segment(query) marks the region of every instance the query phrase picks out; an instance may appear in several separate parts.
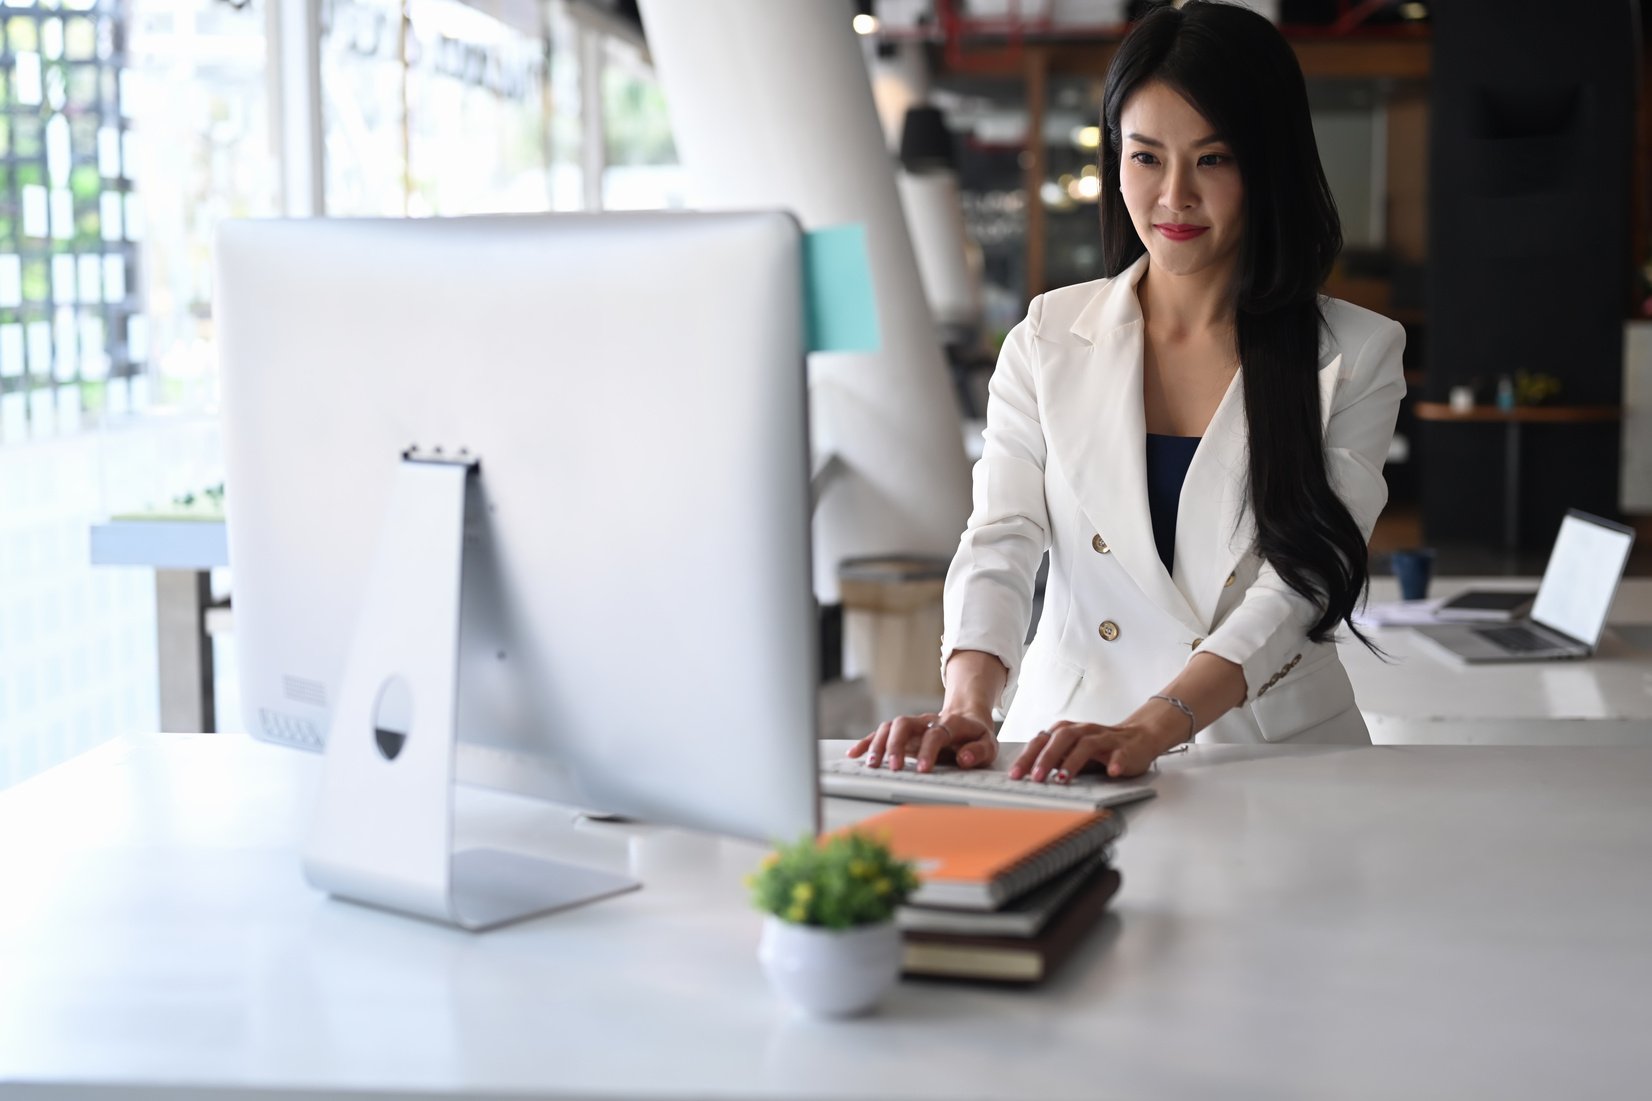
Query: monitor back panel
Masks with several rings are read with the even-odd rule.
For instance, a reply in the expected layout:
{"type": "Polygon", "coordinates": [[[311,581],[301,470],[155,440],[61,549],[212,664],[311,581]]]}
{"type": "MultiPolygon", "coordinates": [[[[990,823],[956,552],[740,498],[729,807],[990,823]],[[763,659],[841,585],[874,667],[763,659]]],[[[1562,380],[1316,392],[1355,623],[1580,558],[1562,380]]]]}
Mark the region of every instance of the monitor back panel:
{"type": "Polygon", "coordinates": [[[795,834],[815,820],[815,616],[810,585],[807,415],[800,229],[787,214],[505,216],[440,220],[329,220],[232,223],[221,231],[218,259],[229,525],[245,718],[255,736],[318,749],[326,734],[398,458],[405,447],[469,449],[482,463],[468,529],[460,708],[461,776],[544,797],[744,836],[795,834]]]}

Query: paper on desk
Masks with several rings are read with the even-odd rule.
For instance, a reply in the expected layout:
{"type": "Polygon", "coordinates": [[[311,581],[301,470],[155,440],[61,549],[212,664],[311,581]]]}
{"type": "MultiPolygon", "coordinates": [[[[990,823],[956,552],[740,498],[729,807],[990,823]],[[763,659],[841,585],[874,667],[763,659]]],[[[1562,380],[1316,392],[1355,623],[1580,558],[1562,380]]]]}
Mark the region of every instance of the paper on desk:
{"type": "Polygon", "coordinates": [[[1426,625],[1440,622],[1436,614],[1443,598],[1409,601],[1372,602],[1357,611],[1353,617],[1356,625],[1373,627],[1426,625]]]}

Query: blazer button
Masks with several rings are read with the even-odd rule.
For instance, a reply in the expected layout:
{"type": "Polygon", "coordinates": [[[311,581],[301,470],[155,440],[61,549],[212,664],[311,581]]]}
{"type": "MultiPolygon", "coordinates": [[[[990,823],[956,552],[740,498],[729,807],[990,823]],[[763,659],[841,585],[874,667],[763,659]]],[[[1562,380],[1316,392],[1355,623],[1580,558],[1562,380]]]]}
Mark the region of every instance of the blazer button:
{"type": "Polygon", "coordinates": [[[1224,582],[1224,588],[1232,586],[1236,580],[1236,572],[1234,573],[1230,573],[1224,582]]]}
{"type": "Polygon", "coordinates": [[[1110,553],[1110,548],[1101,535],[1098,533],[1092,538],[1092,546],[1095,551],[1102,554],[1110,553]]]}
{"type": "Polygon", "coordinates": [[[1101,623],[1098,630],[1101,638],[1106,641],[1110,642],[1115,640],[1119,637],[1120,631],[1118,626],[1114,621],[1108,620],[1101,623]]]}

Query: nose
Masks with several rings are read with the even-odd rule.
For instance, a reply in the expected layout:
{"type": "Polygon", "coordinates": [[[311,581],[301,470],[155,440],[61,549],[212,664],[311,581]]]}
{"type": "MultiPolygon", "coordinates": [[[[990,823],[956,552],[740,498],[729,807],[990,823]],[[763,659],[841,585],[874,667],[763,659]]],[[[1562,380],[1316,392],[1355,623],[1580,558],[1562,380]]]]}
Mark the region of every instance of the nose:
{"type": "Polygon", "coordinates": [[[1183,163],[1170,167],[1164,176],[1164,189],[1160,201],[1166,209],[1178,212],[1189,210],[1197,204],[1197,193],[1191,166],[1183,163]]]}

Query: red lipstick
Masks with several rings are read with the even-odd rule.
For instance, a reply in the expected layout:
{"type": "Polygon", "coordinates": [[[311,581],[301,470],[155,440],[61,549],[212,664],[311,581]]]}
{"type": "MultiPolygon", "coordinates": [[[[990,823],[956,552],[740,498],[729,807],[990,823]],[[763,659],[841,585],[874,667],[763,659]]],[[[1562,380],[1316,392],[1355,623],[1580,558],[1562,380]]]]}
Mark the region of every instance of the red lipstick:
{"type": "Polygon", "coordinates": [[[1180,242],[1191,240],[1208,231],[1209,227],[1183,224],[1162,223],[1155,224],[1154,228],[1171,240],[1180,242]]]}

